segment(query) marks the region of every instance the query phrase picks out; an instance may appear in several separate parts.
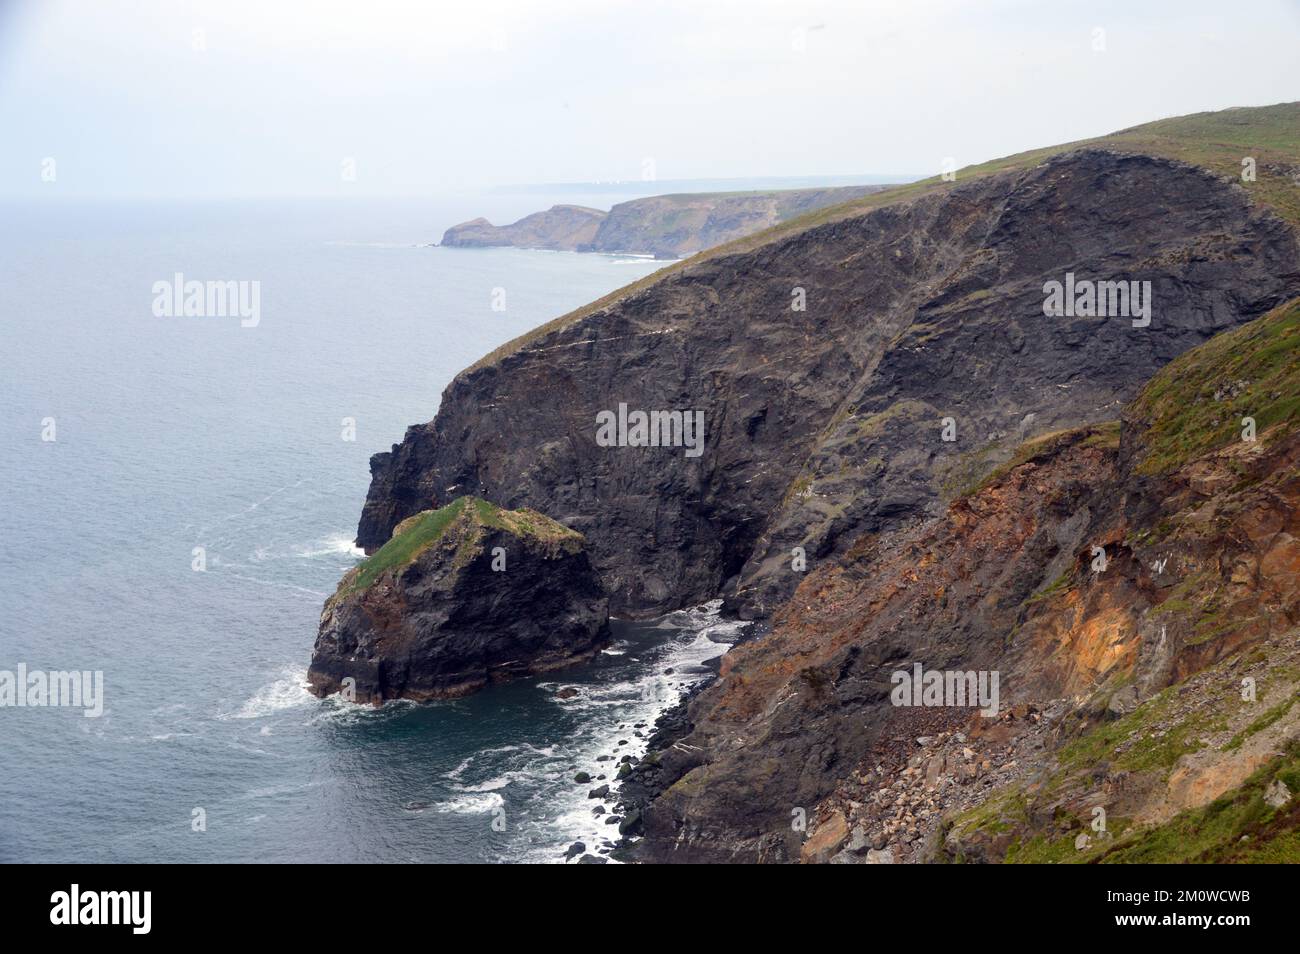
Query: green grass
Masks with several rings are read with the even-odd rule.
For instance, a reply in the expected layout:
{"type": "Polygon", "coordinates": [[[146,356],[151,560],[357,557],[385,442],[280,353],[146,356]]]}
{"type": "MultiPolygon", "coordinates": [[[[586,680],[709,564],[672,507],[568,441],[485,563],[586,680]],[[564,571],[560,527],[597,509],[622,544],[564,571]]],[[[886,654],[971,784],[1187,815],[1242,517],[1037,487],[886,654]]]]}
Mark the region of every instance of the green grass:
{"type": "Polygon", "coordinates": [[[529,509],[507,510],[480,498],[470,496],[474,517],[481,526],[504,530],[515,535],[562,542],[572,545],[580,544],[583,539],[581,534],[536,511],[529,509]]]}
{"type": "MultiPolygon", "coordinates": [[[[1039,834],[1025,840],[1018,840],[1010,846],[1004,859],[1006,864],[1041,864],[1082,863],[1092,860],[1109,844],[1100,834],[1092,830],[1089,819],[1075,819],[1075,825],[1065,832],[1057,831],[1054,836],[1039,834]],[[1082,850],[1076,847],[1075,840],[1081,832],[1090,836],[1090,846],[1082,850]]],[[[1118,838],[1128,829],[1130,821],[1110,815],[1107,820],[1110,838],[1118,838]]]]}
{"type": "Polygon", "coordinates": [[[880,191],[843,204],[828,206],[795,217],[763,231],[703,251],[615,291],[504,344],[466,369],[467,374],[493,364],[524,348],[542,336],[642,292],[671,275],[708,260],[747,252],[806,230],[949,189],[957,184],[1011,170],[1031,168],[1057,155],[1084,147],[1100,147],[1126,153],[1150,155],[1187,162],[1240,182],[1242,158],[1249,156],[1257,160],[1257,182],[1245,184],[1255,202],[1272,210],[1289,223],[1300,228],[1300,188],[1293,180],[1300,162],[1300,102],[1261,107],[1238,108],[1160,120],[1095,138],[1041,148],[958,169],[955,184],[938,176],[880,191]]]}
{"type": "Polygon", "coordinates": [[[1037,835],[1023,842],[1017,840],[1008,850],[1003,862],[1009,864],[1055,864],[1072,862],[1079,853],[1074,844],[1077,833],[1072,832],[1053,838],[1043,835],[1037,835]]]}
{"type": "Polygon", "coordinates": [[[367,589],[387,570],[411,564],[420,553],[440,540],[452,521],[464,511],[470,497],[461,497],[441,509],[424,511],[400,523],[390,538],[382,547],[357,567],[351,580],[344,579],[348,589],[352,591],[367,589]]]}
{"type": "Polygon", "coordinates": [[[1239,788],[1200,808],[1183,812],[1163,825],[1132,831],[1096,859],[1103,863],[1300,863],[1300,746],[1293,745],[1287,753],[1261,767],[1239,788]],[[1292,800],[1279,810],[1264,803],[1263,792],[1274,779],[1282,779],[1292,793],[1292,800]]]}
{"type": "Polygon", "coordinates": [[[1160,826],[1131,827],[1129,821],[1111,816],[1109,820],[1113,841],[1099,841],[1080,819],[1078,829],[1055,835],[1039,834],[1011,845],[1004,860],[1009,863],[1186,864],[1191,863],[1250,863],[1295,864],[1300,861],[1300,748],[1293,745],[1289,751],[1260,768],[1241,786],[1200,808],[1185,811],[1160,826]],[[1263,793],[1276,778],[1282,780],[1292,793],[1291,802],[1276,810],[1263,801],[1263,793]],[[1073,845],[1079,831],[1088,831],[1094,842],[1082,852],[1073,845]]]}
{"type": "MultiPolygon", "coordinates": [[[[1089,831],[1090,818],[1061,816],[1062,806],[1084,804],[1077,800],[1095,787],[1094,769],[1104,764],[1110,772],[1154,773],[1164,778],[1183,755],[1204,749],[1212,735],[1227,735],[1232,717],[1243,715],[1233,674],[1242,667],[1274,662],[1268,673],[1270,684],[1282,686],[1285,697],[1255,718],[1222,747],[1222,751],[1237,750],[1245,740],[1284,719],[1299,699],[1292,684],[1300,670],[1291,659],[1276,659],[1277,645],[1253,647],[1220,662],[1225,677],[1201,682],[1199,704],[1186,709],[1186,682],[1173,685],[1121,718],[1093,725],[1057,751],[1055,769],[1026,788],[1013,787],[991,794],[986,801],[955,817],[945,830],[958,837],[955,860],[963,860],[962,842],[981,836],[1012,835],[1003,860],[1008,863],[1184,862],[1300,862],[1300,741],[1292,737],[1283,750],[1238,787],[1211,804],[1186,811],[1163,825],[1134,827],[1132,820],[1109,812],[1110,839],[1101,839],[1089,831]],[[1274,779],[1282,779],[1293,796],[1280,811],[1263,803],[1262,793],[1274,779]],[[1088,849],[1076,850],[1073,841],[1081,831],[1093,836],[1088,849]],[[1052,810],[1051,821],[1044,821],[1044,810],[1052,810]]],[[[1131,675],[1110,685],[1113,690],[1132,680],[1131,675]]]]}
{"type": "Polygon", "coordinates": [[[1198,739],[1213,720],[1210,713],[1193,713],[1157,736],[1154,728],[1164,720],[1176,698],[1176,687],[1170,687],[1120,719],[1102,723],[1068,744],[1060,751],[1058,759],[1067,772],[1108,761],[1117,769],[1132,771],[1170,769],[1183,755],[1197,751],[1204,746],[1198,739]]]}
{"type": "Polygon", "coordinates": [[[1010,831],[1017,825],[1023,823],[1027,816],[1025,799],[1023,794],[1013,789],[1007,789],[999,794],[991,796],[983,802],[962,813],[953,822],[952,829],[963,836],[979,832],[998,834],[1010,831]]]}
{"type": "Polygon", "coordinates": [[[1268,710],[1237,734],[1223,747],[1224,752],[1238,749],[1247,739],[1277,722],[1287,714],[1296,702],[1296,698],[1292,696],[1268,710]]]}
{"type": "Polygon", "coordinates": [[[1148,423],[1143,452],[1137,468],[1143,474],[1166,473],[1201,455],[1241,440],[1242,418],[1248,416],[1255,419],[1257,440],[1277,424],[1288,432],[1300,425],[1300,300],[1295,300],[1240,328],[1219,335],[1171,362],[1150,381],[1133,405],[1134,416],[1148,423]],[[1215,401],[1215,392],[1232,385],[1241,388],[1237,394],[1215,401]]]}
{"type": "Polygon", "coordinates": [[[527,509],[506,510],[480,498],[463,495],[442,508],[423,511],[401,522],[395,529],[392,536],[381,548],[346,575],[339,588],[341,594],[367,589],[387,571],[409,565],[423,552],[440,541],[456,519],[463,516],[476,528],[491,528],[506,531],[517,536],[527,536],[556,543],[573,552],[584,543],[581,534],[535,511],[527,509]]]}

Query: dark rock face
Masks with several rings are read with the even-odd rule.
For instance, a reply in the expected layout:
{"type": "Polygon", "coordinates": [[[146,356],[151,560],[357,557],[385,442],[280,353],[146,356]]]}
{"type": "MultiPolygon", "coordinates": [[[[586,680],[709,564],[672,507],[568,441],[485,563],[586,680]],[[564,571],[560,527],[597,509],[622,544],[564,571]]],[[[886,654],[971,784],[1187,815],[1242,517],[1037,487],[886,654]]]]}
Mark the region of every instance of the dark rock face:
{"type": "Polygon", "coordinates": [[[337,592],[325,605],[308,677],[313,693],[322,696],[341,690],[344,678],[355,678],[355,701],[378,703],[395,697],[421,700],[465,695],[495,680],[546,671],[588,658],[608,639],[608,604],[588,560],[581,536],[531,511],[504,511],[474,498],[461,498],[440,512],[422,514],[404,523],[388,546],[345,576],[337,592]],[[410,535],[422,535],[417,546],[410,535]]]}
{"type": "Polygon", "coordinates": [[[1252,206],[1243,190],[1200,169],[1167,160],[1088,150],[801,232],[742,254],[714,256],[534,340],[498,362],[461,373],[446,390],[435,421],[410,428],[402,443],[371,459],[372,483],[358,531],[358,544],[373,552],[405,517],[470,492],[511,507],[530,506],[581,532],[616,614],[654,614],[726,594],[733,609],[756,619],[772,612],[802,578],[791,566],[793,547],[805,549],[809,570],[842,554],[857,536],[942,512],[945,501],[1036,434],[1112,417],[1157,368],[1221,330],[1251,319],[1300,291],[1300,252],[1289,226],[1252,206]],[[1045,281],[1064,281],[1068,271],[1080,279],[1150,281],[1154,301],[1150,326],[1136,329],[1127,318],[1049,318],[1043,312],[1045,281]],[[689,457],[681,447],[599,446],[595,417],[622,404],[633,409],[698,409],[705,413],[705,451],[689,457]],[[946,417],[955,422],[956,442],[940,439],[946,417]],[[792,309],[802,288],[807,311],[792,309]]]}

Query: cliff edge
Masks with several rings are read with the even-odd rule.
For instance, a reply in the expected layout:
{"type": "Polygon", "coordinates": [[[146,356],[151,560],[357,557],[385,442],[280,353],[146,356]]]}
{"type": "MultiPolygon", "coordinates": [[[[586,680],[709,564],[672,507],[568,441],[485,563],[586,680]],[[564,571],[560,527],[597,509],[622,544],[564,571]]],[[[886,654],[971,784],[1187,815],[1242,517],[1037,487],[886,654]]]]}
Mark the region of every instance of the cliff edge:
{"type": "Polygon", "coordinates": [[[1294,231],[1240,185],[1180,160],[1086,148],[812,226],[733,254],[714,251],[522,339],[460,374],[445,390],[436,419],[410,428],[402,442],[371,460],[372,482],[358,530],[357,544],[373,552],[405,517],[469,492],[507,507],[528,506],[582,532],[615,614],[646,616],[724,596],[740,615],[762,619],[778,609],[799,580],[787,567],[797,547],[812,565],[836,559],[860,536],[938,514],[956,491],[1007,459],[1022,442],[1039,434],[1112,418],[1154,373],[1178,355],[1300,293],[1300,256],[1294,231]],[[601,445],[596,420],[620,409],[703,414],[703,453],[694,456],[680,446],[601,445]],[[1150,316],[1045,315],[1044,286],[1076,280],[1148,283],[1150,316]]]}
{"type": "Polygon", "coordinates": [[[608,605],[589,564],[581,535],[535,512],[505,510],[465,495],[439,509],[422,512],[404,521],[381,550],[348,572],[324,608],[308,676],[311,691],[322,696],[345,690],[352,701],[377,703],[396,698],[423,700],[467,695],[492,681],[546,671],[589,658],[608,637],[608,605]]]}
{"type": "Polygon", "coordinates": [[[668,259],[681,258],[760,231],[809,212],[887,189],[885,184],[762,192],[674,194],[637,199],[617,204],[608,212],[571,205],[557,205],[546,211],[534,213],[510,225],[496,227],[481,217],[452,227],[444,233],[441,245],[457,247],[504,246],[560,250],[648,255],[668,259]]]}

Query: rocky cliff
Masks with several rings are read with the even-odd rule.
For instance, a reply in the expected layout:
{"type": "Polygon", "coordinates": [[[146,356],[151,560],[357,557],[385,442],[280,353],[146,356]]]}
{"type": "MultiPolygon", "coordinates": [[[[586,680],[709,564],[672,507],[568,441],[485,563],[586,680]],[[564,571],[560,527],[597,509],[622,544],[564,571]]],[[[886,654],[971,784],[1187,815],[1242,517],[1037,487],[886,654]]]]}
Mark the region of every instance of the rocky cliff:
{"type": "Polygon", "coordinates": [[[681,729],[638,769],[628,793],[646,827],[633,856],[656,861],[1094,860],[1300,859],[1300,810],[1272,782],[1294,783],[1300,740],[1300,470],[1300,301],[1192,352],[1159,374],[1115,424],[1083,427],[1037,440],[935,517],[893,532],[864,535],[837,563],[809,573],[768,634],[727,653],[720,678],[691,703],[681,729]],[[1000,673],[1000,706],[991,718],[970,705],[899,706],[894,673],[924,671],[1000,673]],[[1196,827],[1216,798],[1231,808],[1216,828],[1196,827]]]}
{"type": "Polygon", "coordinates": [[[766,625],[725,655],[718,680],[661,723],[650,754],[622,784],[628,858],[653,861],[1299,860],[1297,646],[1300,629],[1300,483],[1300,245],[1300,104],[1165,120],[1093,142],[1011,157],[962,174],[859,199],[708,251],[532,332],[479,361],[449,384],[436,417],[375,458],[357,542],[375,551],[407,517],[466,493],[543,512],[584,534],[595,573],[615,612],[642,616],[715,598],[766,625]],[[1241,179],[1242,155],[1258,160],[1259,179],[1241,179]],[[940,674],[936,703],[921,673],[940,674]]]}
{"type": "Polygon", "coordinates": [[[680,258],[762,230],[808,212],[883,190],[889,186],[872,185],[765,192],[676,194],[642,198],[615,205],[609,212],[564,204],[528,216],[510,225],[495,227],[482,217],[450,228],[444,234],[441,245],[464,247],[506,246],[577,251],[653,255],[659,258],[680,258]]]}
{"type": "Polygon", "coordinates": [[[684,194],[649,197],[615,205],[602,223],[591,245],[581,251],[625,252],[651,254],[659,258],[683,258],[736,239],[756,233],[806,213],[884,190],[887,186],[868,185],[817,189],[785,190],[766,193],[684,194]]]}
{"type": "Polygon", "coordinates": [[[314,694],[324,696],[341,690],[350,677],[352,701],[377,703],[396,698],[423,700],[464,695],[496,680],[545,671],[589,658],[608,636],[608,604],[591,569],[580,535],[533,511],[506,511],[473,497],[461,497],[441,509],[419,513],[400,524],[384,548],[347,573],[324,608],[307,680],[314,694]]]}
{"type": "Polygon", "coordinates": [[[1285,222],[1251,202],[1246,190],[1194,166],[1161,158],[1085,149],[797,231],[745,252],[705,256],[572,320],[557,323],[458,376],[446,390],[436,420],[410,429],[402,443],[371,460],[372,483],[358,531],[358,544],[373,551],[405,517],[469,492],[509,507],[530,506],[583,533],[615,613],[650,614],[727,595],[732,606],[755,618],[772,612],[799,581],[789,567],[796,546],[813,565],[841,554],[859,535],[941,512],[945,499],[1035,434],[1113,417],[1144,381],[1176,355],[1300,292],[1296,238],[1285,222]],[[1152,321],[1141,328],[1128,318],[1045,317],[1043,284],[1069,275],[1151,282],[1152,321]],[[706,447],[700,457],[669,447],[598,446],[595,418],[620,406],[703,411],[706,447]]]}

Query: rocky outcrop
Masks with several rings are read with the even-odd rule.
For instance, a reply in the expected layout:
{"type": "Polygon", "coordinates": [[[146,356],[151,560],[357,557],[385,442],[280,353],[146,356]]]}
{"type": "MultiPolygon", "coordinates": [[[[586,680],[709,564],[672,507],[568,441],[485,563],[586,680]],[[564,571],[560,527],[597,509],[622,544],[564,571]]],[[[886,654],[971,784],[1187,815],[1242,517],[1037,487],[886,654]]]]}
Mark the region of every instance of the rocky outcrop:
{"type": "Polygon", "coordinates": [[[729,651],[718,680],[690,703],[674,739],[642,762],[628,790],[647,832],[632,857],[657,861],[860,861],[867,846],[902,860],[1087,860],[1104,851],[1132,861],[1281,853],[1300,823],[1291,807],[1260,807],[1273,782],[1293,777],[1300,738],[1300,639],[1300,301],[1184,355],[1150,381],[1117,424],[1084,427],[1036,440],[935,517],[895,531],[865,534],[839,561],[810,572],[768,634],[729,651]],[[919,664],[927,671],[999,673],[999,709],[987,715],[972,705],[899,706],[895,675],[919,664]],[[1193,815],[1223,797],[1241,817],[1213,844],[1196,834],[1196,852],[1179,855],[1193,815]],[[1107,834],[1097,838],[1096,808],[1109,818],[1107,834]]]}
{"type": "Polygon", "coordinates": [[[622,856],[633,860],[900,863],[921,861],[1300,860],[1300,658],[1300,255],[1294,182],[1271,171],[1249,189],[1206,168],[1235,170],[1243,143],[1268,139],[1274,152],[1293,151],[1296,104],[1157,123],[1114,135],[1113,146],[1012,157],[971,181],[926,184],[702,254],[526,335],[464,371],[446,390],[438,416],[371,461],[372,482],[357,542],[381,553],[404,518],[467,492],[544,511],[585,534],[594,570],[617,612],[645,615],[726,595],[729,608],[765,622],[724,656],[717,680],[659,722],[646,756],[617,781],[622,856]],[[1045,314],[1048,289],[1078,282],[1137,282],[1151,311],[1045,314]],[[628,427],[635,414],[660,411],[703,424],[688,441],[662,416],[652,432],[628,427]],[[918,690],[905,705],[896,690],[922,671],[941,674],[937,705],[918,690]],[[978,697],[943,698],[962,683],[978,697]]]}
{"type": "Polygon", "coordinates": [[[801,552],[811,569],[840,559],[864,532],[882,532],[943,513],[949,500],[1035,435],[1111,418],[1152,374],[1176,356],[1300,292],[1300,251],[1288,225],[1252,204],[1245,190],[1197,167],[1159,158],[1088,149],[811,227],[740,252],[688,264],[572,321],[558,323],[458,376],[445,391],[436,420],[410,428],[401,444],[371,460],[372,483],[358,530],[358,544],[373,552],[408,516],[469,492],[510,507],[530,506],[581,532],[615,613],[644,616],[726,595],[729,607],[755,619],[773,613],[803,576],[792,567],[801,552]],[[1046,317],[1044,283],[1080,277],[1151,282],[1151,325],[1137,328],[1129,318],[1046,317]],[[705,423],[704,453],[692,457],[679,446],[601,446],[596,439],[597,414],[629,409],[701,410],[705,423]]]}
{"type": "Polygon", "coordinates": [[[466,495],[438,510],[424,511],[402,522],[384,548],[347,573],[324,609],[308,675],[311,691],[321,696],[344,690],[357,701],[376,703],[398,698],[422,700],[466,695],[491,681],[550,670],[591,657],[608,637],[608,604],[588,560],[581,535],[535,512],[505,510],[466,495]]]}
{"type": "Polygon", "coordinates": [[[531,214],[510,225],[494,226],[486,219],[481,217],[452,227],[444,233],[441,245],[455,247],[495,247],[506,246],[553,250],[573,250],[591,244],[607,214],[603,211],[575,205],[557,205],[548,210],[531,214]]]}
{"type": "Polygon", "coordinates": [[[444,233],[441,245],[461,247],[507,246],[576,251],[652,255],[658,258],[681,258],[734,239],[746,236],[816,209],[849,201],[889,187],[880,185],[738,193],[701,193],[654,196],[617,204],[608,212],[571,205],[558,205],[545,212],[534,213],[510,225],[497,227],[481,217],[452,227],[444,233]]]}

